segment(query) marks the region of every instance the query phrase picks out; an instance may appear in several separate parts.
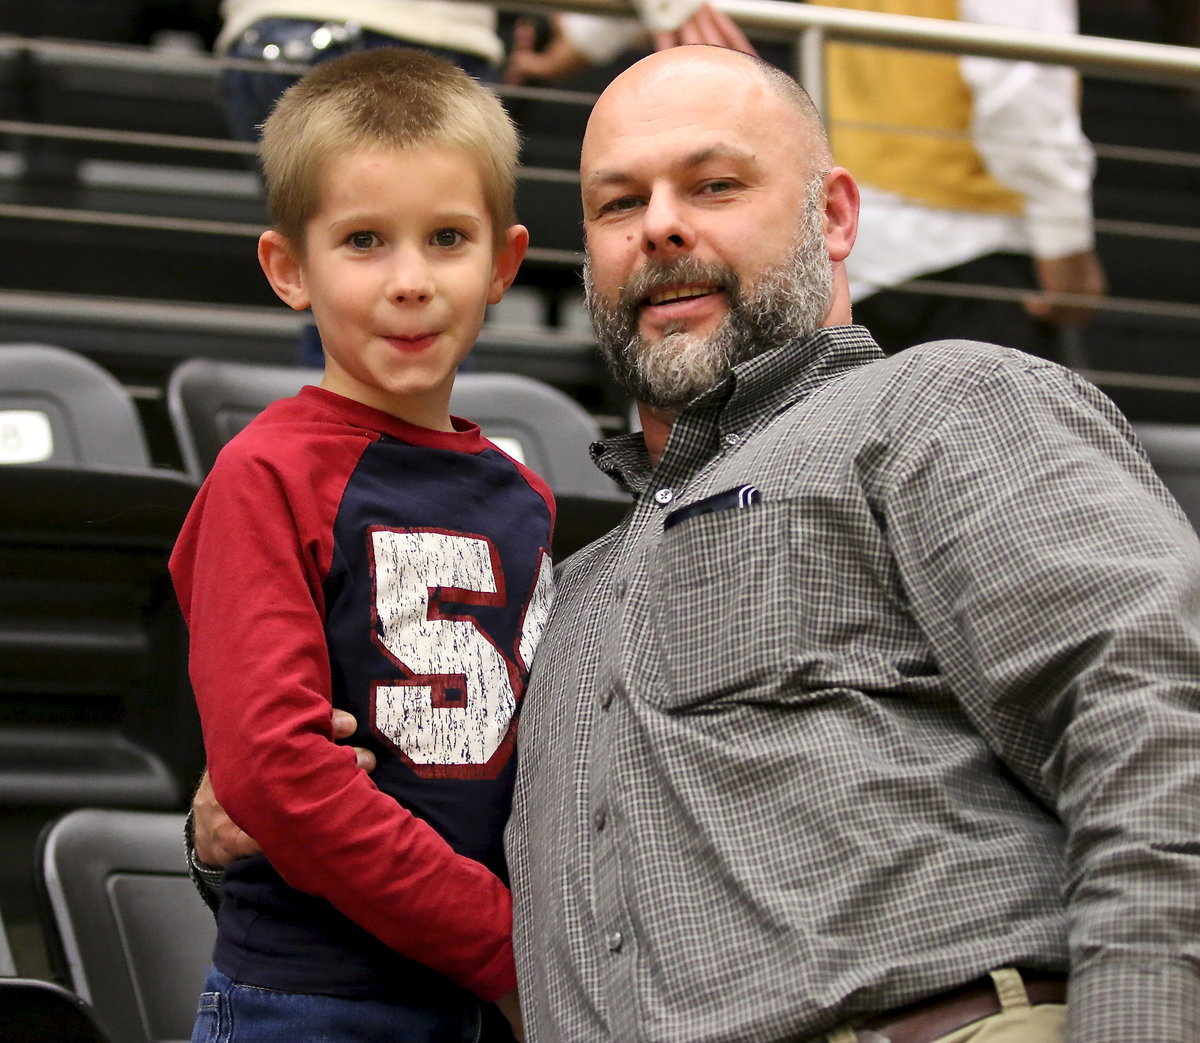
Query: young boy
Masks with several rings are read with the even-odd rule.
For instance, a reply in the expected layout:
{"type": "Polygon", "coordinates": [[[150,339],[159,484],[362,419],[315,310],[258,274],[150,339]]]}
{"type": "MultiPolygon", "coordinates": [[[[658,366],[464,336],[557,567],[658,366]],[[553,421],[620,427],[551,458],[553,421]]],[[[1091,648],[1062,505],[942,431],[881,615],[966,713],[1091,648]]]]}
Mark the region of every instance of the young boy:
{"type": "Polygon", "coordinates": [[[493,1000],[520,1034],[502,842],[514,771],[515,713],[550,602],[551,493],[541,481],[447,411],[455,370],[476,340],[487,304],[498,302],[517,272],[529,235],[512,221],[517,135],[493,94],[452,65],[422,52],[380,49],[323,64],[285,94],[264,127],[261,152],[273,225],[259,240],[259,261],[276,294],[294,309],[311,308],[327,353],[323,381],[269,407],[225,448],[198,496],[171,559],[172,576],[191,633],[191,670],[214,791],[235,821],[258,840],[265,854],[233,862],[224,879],[211,977],[201,998],[196,1040],[464,1040],[512,1038],[493,1000]],[[370,776],[356,769],[354,751],[331,740],[330,706],[351,711],[361,723],[353,742],[374,752],[378,766],[370,776]]]}

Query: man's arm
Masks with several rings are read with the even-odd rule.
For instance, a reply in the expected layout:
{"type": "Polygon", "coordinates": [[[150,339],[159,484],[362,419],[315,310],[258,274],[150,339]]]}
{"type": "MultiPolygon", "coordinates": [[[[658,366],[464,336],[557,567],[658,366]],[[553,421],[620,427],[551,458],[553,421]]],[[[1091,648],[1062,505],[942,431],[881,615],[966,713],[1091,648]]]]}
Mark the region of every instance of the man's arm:
{"type": "MultiPolygon", "coordinates": [[[[225,868],[235,859],[261,853],[261,849],[255,840],[237,826],[217,800],[207,771],[205,770],[196,789],[185,825],[185,841],[190,875],[201,896],[215,914],[220,903],[220,890],[225,868]]],[[[356,719],[346,711],[335,709],[332,716],[334,740],[348,739],[357,729],[356,719]]],[[[367,772],[373,771],[376,763],[373,753],[366,748],[354,747],[357,767],[367,772]]]]}
{"type": "Polygon", "coordinates": [[[1184,1043],[1195,1039],[1200,999],[1200,943],[1195,900],[1200,891],[1200,556],[1200,542],[1137,448],[1125,422],[1101,394],[1056,365],[1014,358],[980,362],[977,381],[944,405],[923,403],[945,415],[910,453],[890,498],[886,519],[914,613],[966,716],[1016,778],[1061,820],[1064,830],[1062,893],[1068,920],[1071,973],[1068,1039],[1073,1043],[1184,1043]]]}
{"type": "MultiPolygon", "coordinates": [[[[255,840],[237,826],[216,799],[206,770],[193,797],[191,808],[192,831],[189,858],[195,866],[197,862],[203,872],[222,869],[235,859],[260,853],[261,849],[255,840]]],[[[354,716],[344,710],[334,709],[332,715],[333,736],[335,740],[343,740],[353,735],[358,725],[354,716]]],[[[354,746],[357,768],[369,773],[375,769],[376,761],[373,753],[365,748],[354,746]]]]}

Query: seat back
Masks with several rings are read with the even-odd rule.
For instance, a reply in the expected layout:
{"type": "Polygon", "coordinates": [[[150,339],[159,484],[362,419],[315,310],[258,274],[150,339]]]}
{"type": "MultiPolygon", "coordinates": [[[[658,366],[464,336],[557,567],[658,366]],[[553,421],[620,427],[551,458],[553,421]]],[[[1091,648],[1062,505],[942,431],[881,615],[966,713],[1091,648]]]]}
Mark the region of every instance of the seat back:
{"type": "Polygon", "coordinates": [[[78,353],[51,346],[34,344],[0,344],[0,464],[16,464],[148,467],[150,461],[143,430],[133,402],[123,386],[105,370],[78,353]]]}
{"type": "Polygon", "coordinates": [[[183,814],[91,809],[78,809],[60,817],[43,834],[39,863],[48,923],[54,928],[47,938],[49,949],[75,991],[92,1005],[98,1023],[112,1039],[127,1042],[189,1040],[216,932],[213,919],[187,875],[183,841],[183,814]]]}
{"type": "Polygon", "coordinates": [[[16,975],[16,965],[9,939],[7,929],[4,924],[2,913],[0,911],[0,978],[10,978],[16,975]]]}
{"type": "Polygon", "coordinates": [[[68,808],[85,804],[162,809],[180,807],[203,762],[199,726],[186,669],[187,636],[167,571],[168,555],[195,493],[195,483],[181,474],[166,471],[14,465],[0,468],[0,734],[0,808],[68,808]]]}
{"type": "Polygon", "coordinates": [[[0,979],[0,1011],[3,1015],[4,1033],[7,1038],[28,1043],[109,1043],[109,1039],[99,1027],[89,1006],[78,996],[61,986],[47,981],[12,977],[0,979]]]}
{"type": "MultiPolygon", "coordinates": [[[[551,386],[530,378],[511,374],[470,372],[458,375],[450,400],[451,412],[477,422],[487,437],[542,476],[556,493],[580,495],[613,495],[616,487],[590,464],[587,449],[602,434],[595,420],[571,398],[551,386]]],[[[194,358],[175,368],[168,384],[168,407],[186,469],[199,479],[207,475],[221,447],[272,401],[295,394],[303,385],[320,383],[320,370],[283,366],[268,366],[194,358]]]]}
{"type": "Polygon", "coordinates": [[[292,366],[276,366],[197,358],[184,361],[172,371],[167,388],[168,410],[185,470],[201,481],[210,471],[221,448],[271,402],[296,394],[305,384],[318,384],[322,377],[322,370],[292,366]]]}
{"type": "Polygon", "coordinates": [[[1200,424],[1171,424],[1146,422],[1133,424],[1152,464],[1165,485],[1178,501],[1194,527],[1200,533],[1200,424]]]}

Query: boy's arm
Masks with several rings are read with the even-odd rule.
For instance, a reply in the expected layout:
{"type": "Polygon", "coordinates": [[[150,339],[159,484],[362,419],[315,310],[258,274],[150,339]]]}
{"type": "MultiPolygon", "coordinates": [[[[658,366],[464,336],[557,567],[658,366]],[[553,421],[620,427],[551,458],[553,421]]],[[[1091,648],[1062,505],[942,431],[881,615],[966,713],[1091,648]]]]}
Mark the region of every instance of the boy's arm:
{"type": "MultiPolygon", "coordinates": [[[[219,901],[219,891],[224,869],[235,859],[261,853],[261,848],[256,841],[237,826],[216,799],[209,776],[205,770],[194,794],[185,827],[185,835],[191,874],[206,901],[215,908],[213,899],[219,901]]],[[[334,709],[332,716],[333,735],[335,740],[347,739],[356,732],[357,722],[353,715],[341,709],[334,709]]],[[[377,760],[371,751],[363,747],[352,747],[356,755],[356,767],[368,773],[374,770],[377,760]]]]}
{"type": "Polygon", "coordinates": [[[219,462],[186,524],[172,560],[172,571],[191,636],[191,676],[201,716],[215,795],[234,820],[261,844],[272,865],[290,885],[325,899],[392,948],[450,977],[486,1000],[495,1000],[516,985],[511,946],[511,897],[501,880],[479,863],[456,853],[440,834],[378,789],[356,765],[354,753],[332,742],[329,665],[324,630],[323,582],[332,550],[329,523],[305,518],[335,511],[350,465],[322,458],[327,466],[302,489],[288,487],[275,471],[252,459],[219,462]]]}

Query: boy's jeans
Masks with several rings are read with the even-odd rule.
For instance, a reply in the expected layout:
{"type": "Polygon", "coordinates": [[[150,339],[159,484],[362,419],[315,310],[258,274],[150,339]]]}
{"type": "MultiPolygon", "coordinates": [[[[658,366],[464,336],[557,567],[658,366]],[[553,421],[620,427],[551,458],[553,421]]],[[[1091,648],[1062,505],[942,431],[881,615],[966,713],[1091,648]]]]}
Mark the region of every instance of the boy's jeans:
{"type": "Polygon", "coordinates": [[[409,1005],[398,1001],[335,997],[281,992],[237,984],[212,968],[199,1001],[192,1043],[344,1043],[397,1040],[407,1043],[512,1043],[507,1024],[494,1007],[476,1002],[468,1006],[409,1005]]]}

